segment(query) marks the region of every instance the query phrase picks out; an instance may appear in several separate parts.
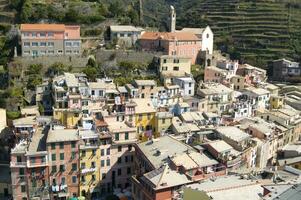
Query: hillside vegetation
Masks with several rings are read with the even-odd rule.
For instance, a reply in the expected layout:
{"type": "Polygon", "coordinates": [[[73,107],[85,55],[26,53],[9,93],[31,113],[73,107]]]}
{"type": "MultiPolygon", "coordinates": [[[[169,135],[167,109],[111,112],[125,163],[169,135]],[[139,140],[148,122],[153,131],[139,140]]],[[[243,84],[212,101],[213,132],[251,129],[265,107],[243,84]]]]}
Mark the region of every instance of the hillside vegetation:
{"type": "Polygon", "coordinates": [[[218,49],[230,53],[232,58],[239,59],[262,67],[266,66],[267,61],[284,57],[300,61],[301,57],[301,0],[208,0],[191,0],[181,1],[179,0],[174,2],[179,11],[178,24],[179,28],[186,26],[197,27],[209,24],[212,28],[216,38],[215,42],[218,49]]]}

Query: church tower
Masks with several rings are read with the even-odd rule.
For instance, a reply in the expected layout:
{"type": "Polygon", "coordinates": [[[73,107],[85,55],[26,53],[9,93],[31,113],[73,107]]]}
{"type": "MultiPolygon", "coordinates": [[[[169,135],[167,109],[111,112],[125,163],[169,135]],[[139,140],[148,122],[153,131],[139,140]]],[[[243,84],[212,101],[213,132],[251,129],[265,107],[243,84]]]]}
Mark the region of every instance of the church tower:
{"type": "Polygon", "coordinates": [[[171,32],[175,32],[176,24],[176,14],[175,10],[173,6],[170,6],[170,18],[169,31],[171,32]]]}

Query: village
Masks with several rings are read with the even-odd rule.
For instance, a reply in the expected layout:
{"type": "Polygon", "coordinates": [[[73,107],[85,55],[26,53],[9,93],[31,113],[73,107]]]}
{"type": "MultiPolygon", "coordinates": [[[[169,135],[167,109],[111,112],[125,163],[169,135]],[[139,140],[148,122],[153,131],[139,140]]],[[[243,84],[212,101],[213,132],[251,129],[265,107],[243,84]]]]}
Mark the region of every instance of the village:
{"type": "MultiPolygon", "coordinates": [[[[52,77],[43,77],[42,82],[34,88],[34,99],[32,105],[20,106],[21,116],[13,120],[7,120],[5,109],[0,109],[0,127],[3,150],[9,153],[9,166],[1,165],[0,193],[8,199],[21,200],[73,199],[102,200],[108,199],[159,200],[211,200],[238,199],[247,200],[300,199],[301,183],[301,86],[294,82],[301,78],[301,65],[297,62],[283,58],[271,61],[267,70],[231,59],[214,48],[214,34],[209,25],[205,27],[176,29],[176,9],[170,6],[169,32],[160,32],[129,25],[111,25],[107,27],[109,40],[115,49],[131,49],[138,52],[150,52],[154,55],[152,63],[156,79],[146,78],[134,79],[122,85],[114,81],[114,77],[109,77],[110,69],[104,69],[105,77],[93,77],[83,72],[75,72],[65,71],[54,73],[52,77]],[[203,71],[203,78],[196,80],[192,74],[192,70],[203,71]],[[196,65],[204,68],[192,69],[196,65]]],[[[80,25],[50,24],[20,24],[21,58],[41,59],[45,57],[55,60],[60,57],[75,59],[83,54],[80,25]]],[[[87,57],[88,63],[96,63],[97,55],[87,57]]],[[[102,43],[98,48],[107,48],[102,43]]]]}

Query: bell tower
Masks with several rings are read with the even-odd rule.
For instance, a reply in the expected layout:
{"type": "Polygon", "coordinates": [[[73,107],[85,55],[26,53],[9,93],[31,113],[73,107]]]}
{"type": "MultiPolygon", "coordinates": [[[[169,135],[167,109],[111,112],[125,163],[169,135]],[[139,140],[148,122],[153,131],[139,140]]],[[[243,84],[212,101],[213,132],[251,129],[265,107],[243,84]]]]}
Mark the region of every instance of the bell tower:
{"type": "Polygon", "coordinates": [[[175,10],[173,6],[170,6],[170,18],[169,31],[171,32],[175,32],[176,24],[176,14],[175,10]]]}

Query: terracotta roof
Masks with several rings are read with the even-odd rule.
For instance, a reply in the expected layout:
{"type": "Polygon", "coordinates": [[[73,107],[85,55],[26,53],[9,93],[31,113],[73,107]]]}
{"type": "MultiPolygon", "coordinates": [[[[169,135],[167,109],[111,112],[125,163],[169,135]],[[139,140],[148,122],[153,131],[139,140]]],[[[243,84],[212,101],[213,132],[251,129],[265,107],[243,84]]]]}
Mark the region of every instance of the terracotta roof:
{"type": "Polygon", "coordinates": [[[141,37],[141,39],[148,40],[155,40],[159,39],[166,40],[190,41],[200,41],[201,39],[197,37],[194,33],[188,32],[145,32],[141,37]]]}
{"type": "Polygon", "coordinates": [[[63,24],[21,24],[21,31],[64,31],[65,29],[65,25],[63,24]]]}

